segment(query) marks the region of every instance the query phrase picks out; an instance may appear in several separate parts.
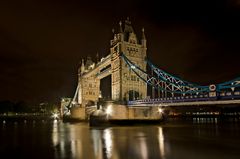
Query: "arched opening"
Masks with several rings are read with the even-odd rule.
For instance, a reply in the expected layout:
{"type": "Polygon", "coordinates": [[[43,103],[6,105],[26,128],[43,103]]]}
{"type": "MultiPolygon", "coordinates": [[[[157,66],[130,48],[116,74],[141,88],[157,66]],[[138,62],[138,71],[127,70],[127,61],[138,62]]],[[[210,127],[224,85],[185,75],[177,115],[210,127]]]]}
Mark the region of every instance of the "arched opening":
{"type": "Polygon", "coordinates": [[[109,76],[111,75],[107,76],[101,79],[100,82],[100,89],[103,101],[104,100],[111,100],[112,96],[112,87],[111,76],[109,76]]]}
{"type": "Polygon", "coordinates": [[[88,100],[86,104],[86,107],[95,105],[95,102],[91,100],[88,100]]]}
{"type": "Polygon", "coordinates": [[[138,92],[134,90],[130,90],[129,92],[128,90],[128,95],[129,99],[128,97],[129,101],[140,99],[140,95],[139,92],[138,92]]]}

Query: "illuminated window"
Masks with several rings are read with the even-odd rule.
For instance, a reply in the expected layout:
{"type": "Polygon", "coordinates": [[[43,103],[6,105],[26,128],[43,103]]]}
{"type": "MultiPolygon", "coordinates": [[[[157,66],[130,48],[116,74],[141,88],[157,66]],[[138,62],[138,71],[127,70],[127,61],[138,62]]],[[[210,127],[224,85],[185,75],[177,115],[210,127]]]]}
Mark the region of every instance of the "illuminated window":
{"type": "Polygon", "coordinates": [[[132,75],[131,78],[132,81],[136,81],[136,76],[132,75]]]}

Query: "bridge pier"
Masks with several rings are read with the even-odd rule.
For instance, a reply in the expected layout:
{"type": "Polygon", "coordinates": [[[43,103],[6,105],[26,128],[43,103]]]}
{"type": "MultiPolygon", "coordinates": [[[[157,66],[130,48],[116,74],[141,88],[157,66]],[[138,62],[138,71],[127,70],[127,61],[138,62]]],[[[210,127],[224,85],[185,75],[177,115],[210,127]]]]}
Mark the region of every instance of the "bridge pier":
{"type": "MultiPolygon", "coordinates": [[[[162,120],[163,118],[163,116],[161,112],[160,113],[158,107],[147,107],[149,106],[141,107],[130,107],[126,105],[111,103],[107,103],[101,106],[101,110],[105,113],[109,121],[110,120],[135,120],[150,120],[148,121],[155,120],[162,120]]],[[[95,106],[93,111],[88,111],[88,107],[84,108],[76,107],[71,109],[71,118],[79,120],[88,120],[90,115],[90,114],[95,113],[93,112],[97,110],[97,107],[95,106]]]]}
{"type": "Polygon", "coordinates": [[[84,107],[72,107],[70,111],[71,113],[71,118],[81,120],[86,120],[86,108],[84,107]]]}

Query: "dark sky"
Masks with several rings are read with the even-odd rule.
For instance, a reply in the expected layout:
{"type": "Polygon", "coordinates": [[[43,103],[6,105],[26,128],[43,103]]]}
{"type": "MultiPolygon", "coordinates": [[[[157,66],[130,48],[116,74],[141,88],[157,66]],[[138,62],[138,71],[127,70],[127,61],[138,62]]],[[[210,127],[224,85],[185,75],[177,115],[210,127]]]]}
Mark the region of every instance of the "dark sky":
{"type": "Polygon", "coordinates": [[[112,37],[112,28],[117,27],[120,20],[124,21],[129,16],[136,33],[140,36],[141,28],[144,27],[148,43],[148,56],[156,65],[165,70],[186,80],[204,85],[222,82],[240,76],[240,0],[213,1],[209,0],[193,0],[189,1],[183,0],[138,0],[108,1],[98,0],[94,1],[70,0],[1,0],[0,6],[0,100],[6,99],[15,101],[22,100],[32,103],[47,102],[57,102],[62,96],[73,97],[77,82],[77,69],[80,60],[88,55],[94,56],[97,52],[102,56],[109,54],[109,42],[112,37]]]}

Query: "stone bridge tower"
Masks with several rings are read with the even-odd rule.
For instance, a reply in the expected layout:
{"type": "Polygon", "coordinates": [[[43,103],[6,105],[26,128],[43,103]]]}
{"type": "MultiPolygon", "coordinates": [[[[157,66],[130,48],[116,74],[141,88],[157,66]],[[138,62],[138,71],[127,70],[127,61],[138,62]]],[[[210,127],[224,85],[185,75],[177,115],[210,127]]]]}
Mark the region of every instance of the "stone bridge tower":
{"type": "Polygon", "coordinates": [[[140,41],[138,38],[131,25],[131,23],[128,18],[123,25],[120,21],[118,31],[114,34],[114,38],[110,42],[110,54],[103,58],[99,61],[93,62],[89,56],[86,61],[82,60],[81,65],[79,69],[78,75],[79,79],[78,84],[78,88],[75,94],[73,101],[83,107],[93,104],[97,102],[101,94],[100,87],[102,79],[108,76],[111,76],[112,100],[117,101],[133,100],[146,98],[147,94],[147,84],[137,77],[135,73],[130,70],[128,66],[122,58],[120,54],[124,54],[126,57],[143,70],[147,71],[146,70],[146,63],[145,61],[147,48],[146,45],[146,40],[144,32],[144,29],[142,29],[142,35],[140,41]]]}
{"type": "Polygon", "coordinates": [[[126,19],[123,27],[121,20],[119,23],[119,28],[117,33],[114,33],[114,37],[110,44],[111,46],[110,51],[111,55],[112,83],[112,99],[119,101],[139,99],[146,98],[147,94],[147,84],[137,77],[135,73],[130,70],[128,66],[123,60],[120,56],[122,52],[127,57],[135,64],[141,68],[142,70],[146,71],[146,63],[145,61],[147,48],[146,43],[146,38],[144,33],[144,29],[142,29],[142,33],[141,40],[137,38],[137,36],[130,22],[129,18],[126,19]]]}

